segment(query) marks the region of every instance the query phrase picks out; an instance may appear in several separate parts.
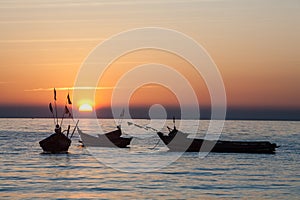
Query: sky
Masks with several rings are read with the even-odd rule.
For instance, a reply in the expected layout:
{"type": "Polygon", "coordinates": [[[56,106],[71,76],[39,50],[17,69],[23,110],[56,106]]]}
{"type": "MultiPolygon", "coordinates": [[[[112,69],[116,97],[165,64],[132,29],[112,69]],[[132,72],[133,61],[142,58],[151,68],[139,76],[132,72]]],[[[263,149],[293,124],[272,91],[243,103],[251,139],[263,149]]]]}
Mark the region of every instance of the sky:
{"type": "MultiPolygon", "coordinates": [[[[208,53],[218,68],[223,80],[227,99],[227,104],[229,108],[281,109],[300,110],[300,0],[203,0],[187,1],[183,0],[149,1],[124,1],[64,0],[60,1],[46,0],[42,1],[34,0],[23,1],[19,0],[0,0],[0,7],[0,113],[9,112],[8,108],[24,106],[29,107],[37,106],[42,107],[52,101],[53,97],[52,89],[56,86],[60,100],[58,103],[63,105],[68,88],[71,94],[78,73],[83,63],[92,50],[99,44],[113,35],[132,29],[147,27],[159,27],[175,30],[189,36],[199,43],[208,53]]],[[[210,106],[210,95],[204,80],[193,68],[190,63],[178,56],[166,52],[147,49],[126,54],[113,61],[99,80],[95,99],[87,99],[84,95],[74,103],[75,108],[84,103],[89,103],[95,108],[110,107],[113,92],[119,79],[129,71],[142,64],[155,63],[163,64],[173,68],[189,81],[201,106],[210,106]]],[[[148,84],[137,89],[130,98],[129,105],[139,107],[157,104],[176,107],[181,103],[187,106],[191,103],[188,98],[179,103],[175,95],[184,95],[184,88],[181,94],[176,94],[166,87],[154,84],[148,84]]],[[[167,79],[175,78],[170,74],[160,74],[167,79]]],[[[152,75],[159,75],[160,71],[152,71],[152,75]]],[[[144,79],[147,74],[140,75],[137,79],[144,79]]],[[[120,106],[127,103],[120,99],[120,106]]]]}

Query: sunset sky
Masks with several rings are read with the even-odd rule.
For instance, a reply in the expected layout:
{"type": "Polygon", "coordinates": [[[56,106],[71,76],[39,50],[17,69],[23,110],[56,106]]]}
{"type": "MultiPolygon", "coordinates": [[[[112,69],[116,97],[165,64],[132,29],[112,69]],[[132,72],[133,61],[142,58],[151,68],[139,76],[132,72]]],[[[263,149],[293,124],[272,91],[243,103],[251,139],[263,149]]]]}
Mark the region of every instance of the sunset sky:
{"type": "MultiPolygon", "coordinates": [[[[42,1],[32,0],[0,0],[0,7],[0,110],[6,106],[47,106],[53,97],[52,88],[56,86],[63,105],[67,91],[59,88],[72,88],[81,65],[90,52],[100,43],[111,36],[130,29],[148,27],[159,27],[171,29],[181,32],[191,37],[204,47],[218,67],[223,79],[227,97],[228,107],[258,108],[300,109],[300,0],[202,0],[188,1],[182,0],[122,1],[66,0],[60,1],[46,0],[42,1]]],[[[73,102],[77,106],[83,103],[88,103],[98,108],[110,106],[112,92],[119,78],[131,69],[141,64],[154,63],[160,63],[174,68],[189,80],[197,96],[200,105],[210,105],[210,99],[205,83],[199,74],[195,73],[191,65],[181,58],[166,52],[151,50],[135,51],[116,59],[101,78],[95,101],[82,97],[82,102],[73,102]]],[[[134,106],[141,106],[159,103],[164,105],[177,106],[178,101],[173,93],[164,87],[157,85],[147,85],[138,89],[132,96],[130,103],[134,106]]],[[[186,100],[184,104],[188,105],[190,101],[186,100]]]]}

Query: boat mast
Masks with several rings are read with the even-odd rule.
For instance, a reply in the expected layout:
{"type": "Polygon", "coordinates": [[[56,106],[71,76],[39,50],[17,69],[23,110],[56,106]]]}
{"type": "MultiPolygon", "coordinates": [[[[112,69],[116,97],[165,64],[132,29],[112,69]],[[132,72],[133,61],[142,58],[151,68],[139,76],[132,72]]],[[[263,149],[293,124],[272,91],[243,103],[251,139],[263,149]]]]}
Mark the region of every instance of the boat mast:
{"type": "Polygon", "coordinates": [[[176,130],[175,121],[175,116],[173,116],[173,122],[174,130],[176,130]]]}
{"type": "Polygon", "coordinates": [[[63,120],[66,114],[70,115],[68,116],[71,117],[72,117],[72,114],[68,108],[68,105],[71,105],[72,103],[70,99],[69,92],[68,93],[65,105],[64,111],[61,122],[60,126],[62,126],[63,120]]]}
{"type": "Polygon", "coordinates": [[[54,100],[55,106],[56,120],[56,124],[58,124],[58,119],[57,110],[56,97],[56,90],[54,87],[54,100]]]}

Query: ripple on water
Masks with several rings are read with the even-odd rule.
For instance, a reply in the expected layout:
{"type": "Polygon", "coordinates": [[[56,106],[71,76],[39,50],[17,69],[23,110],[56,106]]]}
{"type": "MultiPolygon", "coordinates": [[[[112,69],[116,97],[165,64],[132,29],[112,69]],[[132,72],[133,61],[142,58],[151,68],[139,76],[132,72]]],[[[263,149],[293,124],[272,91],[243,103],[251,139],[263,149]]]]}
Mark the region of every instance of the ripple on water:
{"type": "MultiPolygon", "coordinates": [[[[123,169],[131,169],[131,174],[111,168],[102,160],[98,160],[94,157],[84,148],[79,148],[77,144],[78,136],[74,137],[69,154],[52,155],[48,154],[42,154],[38,142],[49,135],[47,128],[53,125],[53,121],[46,119],[37,120],[25,119],[0,119],[0,131],[0,199],[93,199],[192,199],[237,198],[254,199],[258,198],[267,199],[294,199],[300,196],[299,190],[300,138],[299,122],[256,122],[234,121],[226,122],[224,138],[240,139],[268,139],[281,145],[276,154],[272,155],[238,154],[224,154],[212,153],[204,158],[199,158],[198,153],[186,153],[174,162],[146,173],[135,172],[134,170],[141,168],[149,168],[147,160],[149,155],[153,156],[154,165],[162,163],[170,156],[176,156],[177,152],[167,152],[167,148],[162,144],[158,145],[158,151],[154,151],[148,148],[157,143],[156,136],[142,136],[142,132],[134,133],[140,137],[134,144],[132,148],[119,151],[104,148],[98,151],[113,165],[118,165],[123,169]],[[127,165],[125,161],[131,159],[131,165],[127,165]],[[125,159],[116,161],[117,157],[125,159]]],[[[112,120],[101,120],[106,129],[111,130],[113,122],[112,120]]],[[[87,130],[92,130],[96,133],[96,128],[88,125],[83,119],[81,126],[87,130]]],[[[200,129],[207,126],[207,121],[202,121],[200,129]]],[[[140,120],[141,124],[147,124],[148,120],[140,120]]],[[[167,123],[172,124],[172,120],[167,123]]]]}

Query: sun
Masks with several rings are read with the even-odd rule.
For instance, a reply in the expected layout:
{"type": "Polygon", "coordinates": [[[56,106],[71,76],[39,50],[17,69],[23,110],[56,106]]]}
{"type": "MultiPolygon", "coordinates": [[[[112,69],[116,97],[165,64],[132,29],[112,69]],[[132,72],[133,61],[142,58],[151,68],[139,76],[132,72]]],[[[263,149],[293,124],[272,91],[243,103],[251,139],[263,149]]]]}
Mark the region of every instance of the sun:
{"type": "Polygon", "coordinates": [[[87,104],[84,104],[80,105],[79,110],[79,111],[84,112],[91,112],[93,109],[91,105],[86,103],[87,104]]]}

